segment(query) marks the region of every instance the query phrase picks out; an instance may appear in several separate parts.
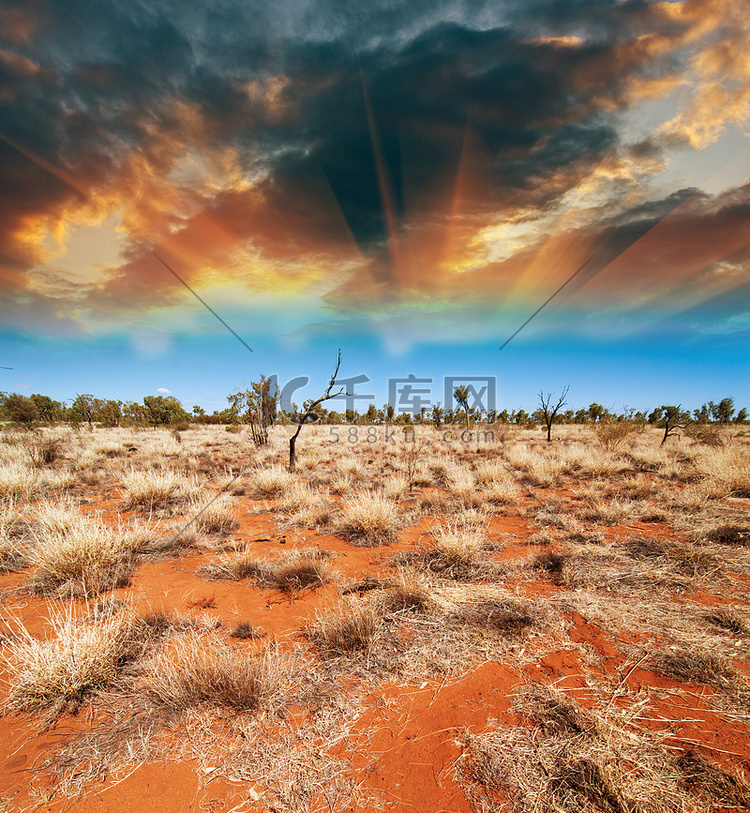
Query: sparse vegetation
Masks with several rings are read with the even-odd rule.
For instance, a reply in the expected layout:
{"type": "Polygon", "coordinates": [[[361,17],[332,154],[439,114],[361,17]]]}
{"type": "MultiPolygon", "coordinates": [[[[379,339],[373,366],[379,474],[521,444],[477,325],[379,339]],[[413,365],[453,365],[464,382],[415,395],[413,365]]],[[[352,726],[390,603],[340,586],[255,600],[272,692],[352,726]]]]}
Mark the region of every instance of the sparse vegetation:
{"type": "Polygon", "coordinates": [[[365,546],[372,546],[388,544],[394,541],[400,524],[395,504],[387,498],[376,493],[363,492],[358,494],[348,502],[343,510],[338,532],[354,545],[365,546]]]}
{"type": "Polygon", "coordinates": [[[132,615],[115,614],[89,622],[79,621],[68,611],[58,609],[50,619],[54,637],[48,640],[40,640],[32,636],[23,625],[16,625],[15,634],[8,644],[3,656],[10,670],[9,692],[5,707],[13,711],[47,711],[53,718],[68,710],[74,710],[92,693],[109,687],[117,681],[127,660],[138,654],[140,643],[136,634],[137,628],[132,615]]]}
{"type": "Polygon", "coordinates": [[[374,645],[379,632],[382,628],[383,621],[375,605],[353,599],[347,599],[338,614],[321,616],[306,632],[306,636],[324,658],[346,656],[361,652],[367,654],[374,645]]]}
{"type": "Polygon", "coordinates": [[[259,656],[251,656],[223,645],[217,641],[198,641],[188,638],[181,638],[155,657],[147,676],[147,691],[157,702],[173,712],[182,712],[202,706],[223,707],[246,711],[256,711],[270,706],[272,698],[284,681],[286,668],[283,659],[275,649],[269,647],[259,656]]]}
{"type": "Polygon", "coordinates": [[[133,566],[135,554],[146,544],[147,539],[142,530],[120,523],[116,526],[104,525],[97,516],[84,515],[68,504],[48,504],[40,511],[35,532],[35,540],[28,554],[29,564],[35,569],[29,585],[33,591],[89,596],[126,584],[133,566]]]}
{"type": "MultiPolygon", "coordinates": [[[[50,724],[86,702],[87,710],[35,764],[62,793],[89,793],[107,772],[171,758],[258,789],[257,808],[302,813],[384,805],[357,795],[360,760],[384,775],[408,752],[415,783],[433,781],[431,753],[440,754],[462,724],[472,731],[459,737],[458,788],[440,772],[439,805],[458,808],[462,787],[477,809],[607,813],[689,813],[748,804],[743,754],[748,735],[750,628],[747,496],[750,438],[738,424],[721,423],[721,444],[691,427],[661,444],[665,426],[607,419],[606,409],[584,428],[555,420],[553,444],[522,420],[485,442],[447,441],[442,422],[464,421],[464,410],[439,414],[439,429],[423,420],[383,443],[377,423],[368,428],[373,441],[338,443],[332,438],[366,437],[355,421],[343,429],[311,425],[293,474],[284,466],[289,429],[269,427],[267,443],[247,449],[249,430],[228,434],[223,427],[98,428],[81,432],[42,428],[0,434],[0,638],[5,666],[4,708],[50,724]],[[567,694],[535,685],[523,689],[510,710],[504,698],[529,679],[566,687],[567,694]]],[[[479,435],[481,416],[470,409],[472,437],[479,435]]]]}

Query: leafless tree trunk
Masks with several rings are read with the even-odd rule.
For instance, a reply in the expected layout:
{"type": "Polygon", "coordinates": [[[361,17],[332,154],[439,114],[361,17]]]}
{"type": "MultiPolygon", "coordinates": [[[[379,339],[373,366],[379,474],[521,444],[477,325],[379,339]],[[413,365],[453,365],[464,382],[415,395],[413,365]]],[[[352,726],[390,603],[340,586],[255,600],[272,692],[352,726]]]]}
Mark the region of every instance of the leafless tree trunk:
{"type": "Polygon", "coordinates": [[[558,412],[565,404],[569,386],[567,386],[563,391],[556,405],[551,408],[551,403],[552,393],[545,394],[541,390],[539,394],[540,404],[540,408],[542,412],[547,430],[547,441],[551,442],[551,427],[558,412]]]}
{"type": "Polygon", "coordinates": [[[322,396],[309,404],[299,421],[297,428],[290,440],[289,471],[294,471],[296,466],[296,442],[299,435],[304,424],[314,413],[316,408],[325,401],[338,396],[343,392],[343,388],[334,393],[332,391],[340,368],[341,358],[341,351],[339,348],[336,367],[331,377],[327,388],[322,396]]]}

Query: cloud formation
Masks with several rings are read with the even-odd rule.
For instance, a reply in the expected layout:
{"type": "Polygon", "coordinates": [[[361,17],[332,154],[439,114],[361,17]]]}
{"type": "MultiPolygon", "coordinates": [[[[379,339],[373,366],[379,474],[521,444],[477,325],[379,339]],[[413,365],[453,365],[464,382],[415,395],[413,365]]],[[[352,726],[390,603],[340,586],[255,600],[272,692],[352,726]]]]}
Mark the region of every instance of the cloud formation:
{"type": "Polygon", "coordinates": [[[124,322],[147,310],[180,306],[184,291],[154,260],[153,249],[169,260],[192,285],[207,289],[241,285],[250,301],[259,294],[316,301],[343,324],[346,315],[474,306],[523,309],[551,292],[588,260],[562,299],[593,307],[674,307],[676,289],[686,306],[747,282],[748,192],[742,177],[734,189],[714,199],[691,187],[666,188],[659,182],[674,150],[701,149],[750,118],[746,4],[731,0],[523,2],[381,0],[349,10],[325,0],[297,0],[282,4],[161,0],[146,7],[107,0],[7,2],[0,16],[0,314],[19,327],[76,331],[104,321],[124,322]],[[110,230],[120,252],[80,269],[66,265],[71,236],[82,228],[110,230]],[[645,135],[634,126],[645,105],[664,104],[663,114],[645,135]]]}

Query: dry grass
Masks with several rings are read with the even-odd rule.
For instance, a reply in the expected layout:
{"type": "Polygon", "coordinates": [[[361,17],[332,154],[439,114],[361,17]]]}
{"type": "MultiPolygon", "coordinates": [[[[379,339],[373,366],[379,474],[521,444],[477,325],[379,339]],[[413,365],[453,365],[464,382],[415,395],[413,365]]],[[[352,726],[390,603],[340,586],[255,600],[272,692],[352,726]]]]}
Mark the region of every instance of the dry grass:
{"type": "Polygon", "coordinates": [[[400,524],[396,504],[380,494],[361,492],[346,504],[337,529],[338,533],[354,545],[367,547],[388,544],[395,541],[400,524]]]}
{"type": "Polygon", "coordinates": [[[750,623],[747,618],[735,608],[723,606],[706,611],[703,617],[710,625],[732,633],[737,636],[750,636],[750,623]]]}
{"type": "Polygon", "coordinates": [[[501,571],[496,563],[487,555],[489,548],[485,541],[485,524],[481,516],[475,524],[464,517],[435,525],[431,531],[432,544],[417,552],[400,554],[394,560],[397,565],[401,564],[414,567],[447,578],[464,581],[490,579],[496,578],[501,571]]]}
{"type": "Polygon", "coordinates": [[[637,513],[631,501],[615,497],[609,500],[590,500],[580,512],[580,516],[584,519],[606,525],[610,525],[631,522],[637,518],[637,513]]]}
{"type": "Polygon", "coordinates": [[[660,674],[681,682],[702,685],[711,687],[728,697],[740,701],[741,705],[750,708],[750,684],[736,668],[724,658],[689,648],[676,647],[670,649],[657,651],[650,656],[649,661],[651,668],[660,674]]]}
{"type": "MultiPolygon", "coordinates": [[[[199,530],[224,534],[232,528],[235,504],[262,514],[261,534],[290,523],[319,527],[324,522],[359,545],[392,541],[403,522],[416,522],[417,506],[434,520],[424,546],[395,556],[396,572],[367,569],[353,588],[359,592],[303,631],[311,646],[291,645],[298,672],[265,670],[253,655],[265,633],[246,620],[224,629],[157,613],[130,623],[115,600],[103,600],[88,618],[55,628],[49,645],[20,634],[3,635],[13,710],[59,713],[103,692],[91,720],[138,699],[146,735],[124,725],[128,746],[102,735],[92,747],[118,751],[120,762],[90,752],[96,764],[125,766],[127,749],[137,758],[163,759],[162,739],[220,775],[253,782],[266,806],[283,812],[353,808],[359,774],[341,756],[342,731],[315,727],[315,739],[302,741],[296,712],[288,722],[271,714],[292,696],[306,725],[323,721],[335,701],[320,692],[356,694],[363,706],[376,694],[379,680],[414,686],[430,678],[454,680],[486,661],[525,668],[556,652],[572,651],[588,685],[580,695],[590,700],[619,676],[597,641],[570,641],[573,610],[609,636],[625,658],[633,654],[624,640],[652,648],[638,677],[645,698],[654,672],[699,685],[710,712],[746,725],[750,691],[738,665],[750,660],[750,629],[744,577],[750,570],[743,479],[747,473],[748,441],[730,428],[724,447],[677,437],[661,450],[658,432],[631,434],[603,449],[589,430],[560,427],[553,444],[540,443],[539,432],[515,431],[504,445],[465,448],[444,443],[426,426],[417,431],[427,442],[418,460],[380,443],[334,447],[325,427],[312,428],[295,477],[280,466],[289,436],[286,427],[274,432],[270,446],[254,455],[255,473],[248,477],[247,494],[282,498],[272,505],[220,498],[215,519],[199,530]],[[44,657],[27,655],[27,662],[49,663],[73,648],[73,638],[92,653],[89,672],[67,666],[47,681],[49,692],[12,694],[11,682],[23,673],[22,643],[44,650],[44,657]],[[637,540],[622,526],[636,518],[665,523],[637,540]],[[529,561],[510,561],[520,544],[553,545],[528,551],[529,561]],[[489,539],[512,539],[499,564],[489,539]],[[176,735],[145,742],[168,719],[176,735]],[[122,637],[120,655],[107,656],[107,638],[122,637]],[[495,513],[470,507],[491,503],[519,508],[495,513]],[[521,488],[501,463],[507,462],[530,487],[521,488]],[[535,596],[540,574],[548,578],[543,599],[535,596]],[[408,494],[418,484],[436,486],[429,494],[408,494]],[[564,487],[560,497],[540,490],[551,484],[564,487]],[[704,605],[712,593],[720,597],[721,606],[704,605]],[[334,490],[351,496],[332,500],[334,490]],[[574,517],[583,508],[586,525],[574,517]]],[[[522,809],[534,813],[691,813],[715,804],[747,806],[747,784],[692,753],[679,760],[653,735],[640,731],[636,715],[619,708],[632,691],[623,685],[615,704],[590,711],[552,691],[530,690],[518,699],[522,725],[462,737],[461,775],[478,810],[522,809]]],[[[170,514],[182,526],[204,503],[195,475],[225,484],[246,460],[239,438],[204,427],[176,438],[163,432],[97,431],[65,439],[56,461],[31,460],[26,437],[0,444],[0,468],[18,473],[18,500],[0,489],[0,566],[23,567],[36,555],[32,585],[58,595],[92,595],[124,579],[143,553],[157,549],[140,533],[127,540],[128,527],[107,531],[101,519],[62,502],[41,508],[34,526],[35,507],[20,502],[72,484],[96,499],[140,471],[189,484],[128,505],[170,514]],[[47,539],[56,540],[47,570],[42,555],[47,539]]],[[[325,552],[310,549],[263,561],[247,552],[218,557],[203,571],[212,578],[244,579],[295,596],[335,578],[325,552]]],[[[244,538],[215,544],[217,550],[242,550],[244,538]]],[[[67,776],[94,776],[71,761],[67,776]]],[[[381,710],[390,725],[390,696],[381,710]]],[[[372,568],[388,567],[373,554],[372,568]]]]}
{"type": "Polygon", "coordinates": [[[209,563],[199,572],[208,579],[240,581],[247,578],[264,579],[267,565],[250,552],[244,551],[236,555],[224,556],[220,559],[209,563]]]}
{"type": "Polygon", "coordinates": [[[584,709],[558,691],[533,684],[519,692],[516,708],[526,724],[515,728],[499,725],[482,735],[466,732],[457,740],[462,752],[455,772],[478,811],[509,809],[525,813],[673,813],[709,813],[711,803],[727,797],[727,787],[731,787],[735,799],[747,794],[747,785],[738,777],[728,779],[717,795],[705,777],[723,773],[713,766],[702,773],[696,770],[694,760],[677,758],[655,735],[634,726],[627,713],[610,711],[608,716],[584,709]]]}
{"type": "Polygon", "coordinates": [[[20,516],[12,499],[9,503],[0,506],[0,572],[9,571],[14,571],[22,569],[27,566],[28,541],[30,534],[30,526],[28,521],[20,516]]]}
{"type": "Polygon", "coordinates": [[[28,555],[29,564],[35,568],[30,584],[32,591],[55,592],[61,595],[80,595],[89,596],[125,584],[134,565],[135,554],[146,545],[147,538],[142,530],[122,524],[114,528],[102,523],[97,515],[83,515],[66,503],[46,504],[39,512],[36,540],[28,555]]]}
{"type": "Polygon", "coordinates": [[[133,469],[122,479],[126,493],[123,505],[124,510],[142,509],[150,511],[156,511],[181,507],[192,501],[201,500],[202,494],[197,481],[177,472],[169,471],[141,470],[133,469]]]}
{"type": "Polygon", "coordinates": [[[518,599],[508,598],[487,598],[468,604],[464,604],[452,615],[452,620],[495,632],[505,636],[520,636],[534,628],[542,626],[544,622],[544,615],[530,602],[518,599]]]}
{"type": "Polygon", "coordinates": [[[226,534],[238,527],[239,523],[236,518],[235,500],[227,495],[221,494],[207,504],[193,503],[187,510],[188,514],[197,514],[195,522],[196,528],[203,533],[212,534],[226,534]]]}
{"type": "Polygon", "coordinates": [[[26,712],[49,711],[52,719],[67,710],[75,710],[90,693],[112,686],[118,679],[126,662],[140,652],[142,645],[135,633],[136,627],[132,614],[116,614],[86,622],[76,620],[69,611],[59,611],[49,618],[55,636],[48,640],[39,640],[30,635],[23,625],[18,625],[2,656],[10,669],[9,690],[6,706],[9,710],[26,712]]]}
{"type": "Polygon", "coordinates": [[[391,579],[390,584],[382,598],[383,606],[386,612],[395,613],[413,612],[422,613],[428,613],[434,609],[434,601],[430,585],[418,574],[412,571],[399,568],[395,576],[391,579]]]}
{"type": "Polygon", "coordinates": [[[693,750],[689,750],[680,754],[676,760],[676,764],[682,775],[682,781],[686,788],[693,793],[699,794],[717,805],[740,808],[750,808],[750,786],[743,776],[729,773],[724,771],[700,754],[693,750]]]}
{"type": "Polygon", "coordinates": [[[705,538],[710,542],[723,545],[745,547],[750,545],[750,527],[743,525],[724,523],[710,530],[705,534],[705,538]]]}
{"type": "Polygon", "coordinates": [[[638,561],[660,563],[680,574],[699,576],[722,573],[724,569],[724,563],[711,553],[693,545],[655,538],[640,538],[636,537],[625,541],[621,546],[627,555],[638,561]]]}
{"type": "Polygon", "coordinates": [[[322,586],[335,578],[335,573],[327,562],[328,552],[317,549],[306,549],[292,552],[276,560],[261,560],[246,552],[210,563],[200,572],[209,578],[220,580],[226,579],[237,581],[252,577],[261,587],[271,587],[293,595],[305,590],[322,586]]]}
{"type": "Polygon", "coordinates": [[[305,632],[306,637],[316,648],[321,657],[328,658],[350,656],[356,653],[368,653],[373,647],[383,626],[383,620],[376,605],[346,597],[341,608],[336,614],[319,617],[305,632]]]}
{"type": "Polygon", "coordinates": [[[278,465],[274,465],[267,468],[259,468],[252,472],[250,479],[250,487],[252,491],[265,497],[276,497],[286,492],[296,481],[295,476],[286,469],[278,465]]]}
{"type": "Polygon", "coordinates": [[[191,637],[182,637],[155,657],[148,671],[146,690],[155,701],[173,712],[181,712],[201,706],[224,707],[246,711],[257,711],[271,707],[273,698],[286,678],[287,666],[276,648],[268,647],[260,656],[250,656],[243,650],[233,650],[218,640],[197,640],[191,637]]]}
{"type": "Polygon", "coordinates": [[[326,561],[328,554],[317,549],[308,549],[300,551],[295,551],[270,565],[264,577],[265,583],[290,594],[295,594],[307,589],[311,589],[322,586],[334,579],[334,573],[326,561]]]}
{"type": "Polygon", "coordinates": [[[288,488],[284,490],[284,496],[279,506],[279,510],[283,513],[292,514],[297,514],[311,509],[320,504],[320,494],[308,485],[300,481],[296,481],[288,488]]]}
{"type": "Polygon", "coordinates": [[[18,502],[26,501],[37,495],[41,489],[37,473],[31,469],[30,465],[18,460],[0,463],[0,498],[11,499],[18,502]]]}

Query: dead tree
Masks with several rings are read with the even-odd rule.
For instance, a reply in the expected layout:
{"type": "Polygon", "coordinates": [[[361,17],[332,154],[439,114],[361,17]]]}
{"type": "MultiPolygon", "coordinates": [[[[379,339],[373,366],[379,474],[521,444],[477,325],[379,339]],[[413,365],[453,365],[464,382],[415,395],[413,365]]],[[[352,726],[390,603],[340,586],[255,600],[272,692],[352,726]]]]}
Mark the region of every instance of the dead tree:
{"type": "Polygon", "coordinates": [[[290,439],[289,470],[294,472],[296,464],[296,442],[303,426],[307,421],[311,417],[315,414],[315,409],[321,404],[327,400],[334,398],[343,393],[343,387],[336,392],[332,392],[336,382],[336,378],[340,368],[341,358],[341,351],[339,348],[336,367],[331,377],[327,388],[322,396],[316,400],[309,403],[299,420],[297,428],[294,434],[290,439]]]}
{"type": "Polygon", "coordinates": [[[547,441],[551,442],[551,427],[558,412],[566,402],[566,397],[569,389],[569,385],[563,391],[556,405],[551,408],[551,403],[552,393],[547,393],[546,397],[542,390],[539,394],[540,408],[547,430],[547,441]]]}

